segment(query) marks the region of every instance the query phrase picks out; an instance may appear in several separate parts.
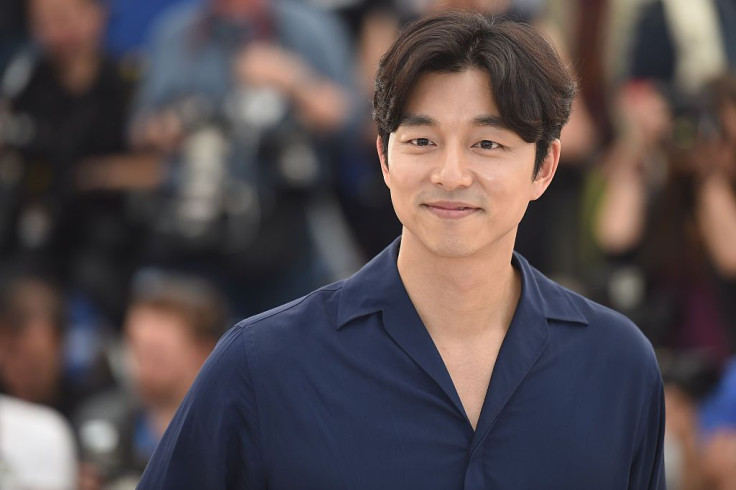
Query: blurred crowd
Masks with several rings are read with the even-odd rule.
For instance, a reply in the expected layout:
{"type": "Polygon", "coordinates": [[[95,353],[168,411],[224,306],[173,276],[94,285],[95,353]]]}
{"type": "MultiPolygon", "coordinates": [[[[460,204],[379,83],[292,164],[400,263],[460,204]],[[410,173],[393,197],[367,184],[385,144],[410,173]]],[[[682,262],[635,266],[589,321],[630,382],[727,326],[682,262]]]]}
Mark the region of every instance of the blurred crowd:
{"type": "Polygon", "coordinates": [[[371,111],[374,72],[381,55],[406,23],[437,8],[470,8],[540,26],[580,80],[570,124],[562,131],[562,162],[549,192],[530,206],[517,238],[517,248],[536,267],[562,284],[628,315],[655,345],[666,386],[667,422],[665,455],[670,490],[736,490],[736,0],[40,0],[3,0],[0,4],[0,489],[132,489],[200,366],[224,330],[238,320],[300,296],[314,288],[349,275],[401,233],[377,161],[371,111]]]}

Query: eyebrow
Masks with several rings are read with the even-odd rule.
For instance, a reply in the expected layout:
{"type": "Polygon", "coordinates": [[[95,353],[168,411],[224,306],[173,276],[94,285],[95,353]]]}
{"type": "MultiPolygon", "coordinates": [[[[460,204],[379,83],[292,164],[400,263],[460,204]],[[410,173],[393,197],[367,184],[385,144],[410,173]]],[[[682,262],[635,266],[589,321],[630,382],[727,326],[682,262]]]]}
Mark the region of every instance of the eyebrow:
{"type": "Polygon", "coordinates": [[[483,115],[477,117],[473,119],[473,124],[480,126],[487,126],[503,130],[512,130],[501,117],[497,115],[483,115]]]}
{"type": "Polygon", "coordinates": [[[422,126],[435,126],[437,125],[436,121],[428,116],[424,115],[409,114],[405,114],[400,118],[398,126],[407,126],[411,127],[422,126]]]}
{"type": "MultiPolygon", "coordinates": [[[[437,122],[432,118],[426,115],[418,114],[405,114],[400,118],[398,126],[407,126],[411,127],[424,126],[438,126],[437,122]]],[[[510,130],[510,128],[499,115],[486,114],[476,117],[472,120],[472,124],[476,126],[486,126],[496,128],[502,130],[510,130]]]]}

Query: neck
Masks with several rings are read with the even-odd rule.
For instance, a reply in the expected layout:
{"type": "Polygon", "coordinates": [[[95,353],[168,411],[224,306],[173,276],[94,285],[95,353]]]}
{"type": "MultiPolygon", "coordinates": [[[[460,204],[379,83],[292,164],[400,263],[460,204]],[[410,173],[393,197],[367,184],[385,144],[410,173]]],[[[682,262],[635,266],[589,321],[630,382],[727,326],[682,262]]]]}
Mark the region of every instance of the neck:
{"type": "Polygon", "coordinates": [[[501,244],[465,257],[439,257],[426,247],[413,235],[404,228],[397,266],[403,283],[414,305],[432,337],[442,336],[460,339],[471,339],[477,336],[506,330],[511,322],[521,292],[521,278],[511,263],[514,236],[510,236],[510,244],[501,244]]]}
{"type": "Polygon", "coordinates": [[[92,84],[96,78],[101,60],[99,54],[91,52],[75,56],[56,64],[56,70],[60,81],[63,86],[72,93],[77,94],[85,92],[92,84]]]}

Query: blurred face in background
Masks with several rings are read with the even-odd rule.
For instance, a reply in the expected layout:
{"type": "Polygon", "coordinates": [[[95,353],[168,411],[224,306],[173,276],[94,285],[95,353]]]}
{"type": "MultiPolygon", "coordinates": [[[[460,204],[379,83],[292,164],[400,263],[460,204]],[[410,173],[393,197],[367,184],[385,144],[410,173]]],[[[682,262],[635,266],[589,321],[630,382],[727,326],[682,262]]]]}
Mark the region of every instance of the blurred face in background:
{"type": "Polygon", "coordinates": [[[148,306],[136,306],[129,312],[125,328],[128,351],[128,364],[134,385],[143,403],[150,407],[178,405],[183,398],[213,346],[211,342],[197,339],[183,315],[170,310],[148,306]]]}
{"type": "Polygon", "coordinates": [[[104,10],[99,0],[30,0],[29,7],[31,30],[34,38],[53,59],[63,62],[80,55],[90,55],[98,52],[101,45],[105,20],[104,10]]]}
{"type": "Polygon", "coordinates": [[[240,20],[245,19],[262,10],[266,7],[267,0],[210,0],[210,5],[211,11],[220,17],[235,20],[240,20]]]}
{"type": "Polygon", "coordinates": [[[10,313],[3,319],[2,332],[0,339],[0,377],[5,388],[9,394],[31,402],[51,404],[57,396],[62,369],[62,343],[60,326],[56,324],[52,313],[55,303],[58,299],[53,291],[41,282],[28,281],[15,289],[11,299],[13,306],[10,313]]]}
{"type": "Polygon", "coordinates": [[[504,14],[511,6],[511,0],[435,0],[432,6],[432,10],[459,9],[473,10],[483,12],[490,14],[504,14]]]}

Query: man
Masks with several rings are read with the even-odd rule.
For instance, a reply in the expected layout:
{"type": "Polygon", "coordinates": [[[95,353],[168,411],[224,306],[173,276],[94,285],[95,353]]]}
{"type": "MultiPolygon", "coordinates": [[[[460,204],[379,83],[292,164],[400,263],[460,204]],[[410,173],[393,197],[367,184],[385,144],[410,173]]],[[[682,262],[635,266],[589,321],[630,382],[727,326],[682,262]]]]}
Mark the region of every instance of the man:
{"type": "Polygon", "coordinates": [[[50,406],[69,419],[84,400],[110,386],[112,382],[107,365],[103,359],[91,354],[91,359],[81,369],[74,365],[65,350],[65,343],[69,338],[69,328],[73,327],[67,319],[67,314],[62,293],[49,278],[35,271],[29,269],[8,272],[0,285],[0,391],[25,401],[50,406]]]}
{"type": "Polygon", "coordinates": [[[2,195],[5,201],[0,213],[0,245],[3,249],[2,266],[12,265],[21,257],[45,264],[58,276],[62,285],[80,292],[111,322],[118,323],[124,308],[124,297],[135,257],[136,243],[132,238],[135,225],[128,208],[129,191],[150,187],[157,167],[149,156],[129,154],[126,142],[126,116],[130,85],[102,45],[107,15],[105,2],[101,0],[29,0],[27,4],[30,29],[35,48],[20,50],[1,77],[0,106],[0,165],[17,177],[4,180],[2,195]]]}
{"type": "Polygon", "coordinates": [[[217,290],[197,277],[165,273],[143,275],[133,289],[124,327],[127,372],[134,395],[128,389],[109,392],[92,399],[78,411],[75,421],[79,430],[86,488],[99,488],[103,481],[108,485],[119,484],[123,481],[139,479],[153,451],[204,362],[224,330],[226,314],[223,300],[217,290]],[[109,444],[101,444],[98,435],[101,427],[105,427],[115,435],[109,444]]]}
{"type": "Polygon", "coordinates": [[[157,440],[162,435],[204,362],[214,347],[218,338],[222,335],[226,317],[224,303],[215,289],[207,283],[197,278],[185,276],[170,276],[156,279],[153,286],[138,287],[128,312],[125,328],[126,342],[130,353],[129,368],[136,391],[148,414],[148,421],[157,440]]]}
{"type": "MultiPolygon", "coordinates": [[[[203,97],[209,105],[222,105],[235,89],[269,88],[275,91],[293,106],[297,120],[317,132],[338,130],[348,116],[347,88],[350,84],[350,67],[345,35],[333,18],[293,1],[286,0],[273,3],[265,0],[208,0],[202,4],[184,4],[168,10],[154,26],[149,50],[150,64],[144,74],[135,109],[132,138],[135,145],[171,151],[178,149],[191,113],[177,111],[177,103],[186,97],[203,97]]],[[[265,100],[260,105],[270,105],[271,101],[265,100]]],[[[244,109],[231,106],[230,111],[244,109]]]]}
{"type": "Polygon", "coordinates": [[[551,182],[560,156],[559,132],[568,117],[575,86],[552,47],[532,28],[468,13],[449,13],[427,18],[409,26],[383,58],[377,77],[374,113],[380,131],[377,145],[384,177],[403,228],[402,237],[350,279],[324,288],[290,304],[241,322],[222,339],[171,423],[139,488],[356,489],[662,489],[663,387],[651,346],[630,321],[549,281],[513,252],[514,233],[529,201],[538,198],[551,182]]]}

